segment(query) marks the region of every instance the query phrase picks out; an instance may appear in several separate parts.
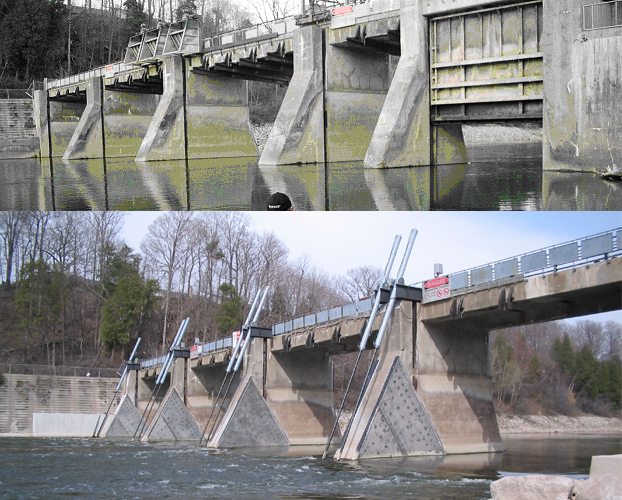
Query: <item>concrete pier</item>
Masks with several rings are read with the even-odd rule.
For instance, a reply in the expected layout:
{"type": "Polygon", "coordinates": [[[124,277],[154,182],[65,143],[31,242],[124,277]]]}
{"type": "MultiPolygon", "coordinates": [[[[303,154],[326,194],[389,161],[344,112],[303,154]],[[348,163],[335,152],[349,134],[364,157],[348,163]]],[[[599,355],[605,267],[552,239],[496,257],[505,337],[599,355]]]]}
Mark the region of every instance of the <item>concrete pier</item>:
{"type": "Polygon", "coordinates": [[[414,359],[413,354],[413,308],[411,302],[401,301],[396,308],[384,342],[379,351],[377,363],[373,366],[370,381],[358,410],[353,416],[350,430],[335,454],[335,460],[355,460],[361,458],[444,454],[444,449],[424,406],[419,399],[411,380],[414,359]]]}
{"type": "Polygon", "coordinates": [[[173,160],[180,159],[258,156],[258,153],[250,127],[248,108],[247,85],[245,81],[221,77],[209,77],[193,73],[180,54],[164,57],[164,92],[136,156],[137,161],[173,160]]]}
{"type": "Polygon", "coordinates": [[[259,165],[278,165],[299,163],[316,163],[325,161],[324,107],[323,42],[323,32],[320,26],[304,26],[294,33],[294,72],[293,76],[269,137],[259,161],[259,165]]]}
{"type": "Polygon", "coordinates": [[[34,96],[34,104],[33,108],[36,131],[40,141],[40,153],[42,157],[62,157],[72,137],[80,119],[85,109],[86,105],[79,102],[64,102],[48,101],[46,90],[36,90],[34,96]]]}
{"type": "Polygon", "coordinates": [[[264,395],[264,376],[266,364],[266,339],[260,338],[246,340],[251,342],[244,361],[244,370],[240,383],[232,396],[231,401],[207,444],[208,447],[229,447],[276,446],[288,446],[290,443],[284,430],[280,424],[275,413],[266,402],[264,395]]]}
{"type": "Polygon", "coordinates": [[[159,96],[155,94],[124,92],[104,89],[101,77],[92,77],[87,82],[87,106],[62,158],[67,160],[74,159],[93,158],[134,157],[144,137],[159,100],[159,96]]]}
{"type": "Polygon", "coordinates": [[[372,168],[387,168],[403,166],[431,165],[430,144],[429,68],[427,49],[427,20],[423,17],[421,2],[413,2],[409,5],[403,0],[400,21],[400,33],[401,55],[386,98],[364,159],[365,166],[372,168]]]}
{"type": "Polygon", "coordinates": [[[324,63],[326,100],[325,104],[326,122],[326,160],[330,162],[357,161],[364,159],[381,110],[383,106],[395,70],[389,55],[363,46],[355,47],[343,47],[338,44],[351,34],[352,28],[345,28],[333,30],[326,28],[326,45],[324,63]]]}

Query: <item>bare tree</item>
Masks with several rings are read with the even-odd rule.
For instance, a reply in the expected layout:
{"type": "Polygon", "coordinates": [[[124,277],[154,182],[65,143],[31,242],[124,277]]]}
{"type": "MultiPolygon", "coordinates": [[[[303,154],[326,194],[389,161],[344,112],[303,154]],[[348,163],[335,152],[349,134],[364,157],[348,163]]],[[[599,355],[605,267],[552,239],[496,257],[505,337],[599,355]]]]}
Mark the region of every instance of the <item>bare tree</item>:
{"type": "Polygon", "coordinates": [[[181,250],[190,228],[190,222],[193,216],[193,212],[170,212],[158,218],[149,226],[147,235],[141,244],[141,250],[145,257],[145,266],[149,273],[155,278],[166,283],[164,307],[164,319],[162,339],[162,352],[166,351],[166,339],[170,298],[174,282],[183,263],[181,250]]]}
{"type": "Polygon", "coordinates": [[[373,296],[383,276],[383,271],[379,268],[371,266],[361,266],[354,269],[350,269],[346,271],[346,275],[338,279],[340,291],[348,297],[353,302],[359,299],[373,296]]]}
{"type": "Polygon", "coordinates": [[[22,227],[25,217],[25,213],[18,211],[5,211],[0,213],[0,231],[3,241],[3,245],[6,274],[6,278],[5,282],[7,287],[10,286],[16,252],[21,235],[22,227]]]}

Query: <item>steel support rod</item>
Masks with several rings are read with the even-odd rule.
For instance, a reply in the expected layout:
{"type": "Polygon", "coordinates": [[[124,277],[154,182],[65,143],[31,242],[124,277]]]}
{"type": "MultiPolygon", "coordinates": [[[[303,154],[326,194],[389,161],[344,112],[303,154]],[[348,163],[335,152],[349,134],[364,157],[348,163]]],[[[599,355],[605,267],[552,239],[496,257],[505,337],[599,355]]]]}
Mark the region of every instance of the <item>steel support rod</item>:
{"type": "Polygon", "coordinates": [[[160,373],[156,380],[155,387],[144,411],[142,417],[132,438],[132,442],[136,437],[136,435],[143,432],[152,409],[159,394],[160,389],[163,383],[171,361],[173,357],[173,350],[183,337],[186,328],[190,319],[189,317],[182,321],[182,322],[170,348],[160,373]]]}
{"type": "Polygon", "coordinates": [[[412,229],[409,236],[409,240],[398,272],[396,280],[392,287],[390,299],[385,311],[378,334],[374,343],[374,350],[369,363],[363,383],[361,391],[358,398],[353,412],[351,416],[341,441],[341,446],[345,445],[346,440],[351,428],[352,423],[361,403],[367,387],[371,381],[372,369],[378,350],[381,345],[388,323],[390,320],[396,299],[397,285],[403,283],[403,278],[418,231],[417,229],[412,229]]]}
{"type": "Polygon", "coordinates": [[[228,384],[215,417],[211,428],[206,440],[208,443],[212,436],[220,413],[223,408],[225,400],[233,380],[251,340],[250,331],[251,333],[251,326],[256,326],[258,320],[268,294],[271,287],[267,286],[264,291],[252,321],[249,326],[245,339],[235,364],[228,384]]]}
{"type": "Polygon", "coordinates": [[[227,379],[227,376],[233,367],[237,355],[244,340],[244,332],[250,327],[250,323],[252,319],[261,294],[261,290],[258,290],[246,320],[241,331],[230,360],[226,369],[225,375],[224,377],[213,406],[207,420],[198,445],[201,446],[202,441],[214,411],[217,405],[221,393],[227,379]]]}
{"type": "Polygon", "coordinates": [[[338,412],[336,417],[323,454],[322,459],[325,459],[345,404],[346,399],[358,366],[362,352],[366,347],[380,303],[382,289],[388,281],[397,251],[402,239],[401,235],[396,235],[390,255],[384,273],[382,281],[378,286],[373,307],[365,329],[358,347],[358,354],[338,412]]]}
{"type": "MultiPolygon", "coordinates": [[[[114,393],[103,419],[100,427],[99,424],[99,417],[92,437],[99,437],[100,434],[103,428],[109,412],[118,392],[120,389],[127,372],[127,363],[126,365],[114,393]]],[[[138,338],[134,348],[128,360],[128,363],[132,361],[134,357],[138,347],[141,341],[141,338],[138,338]]]]}

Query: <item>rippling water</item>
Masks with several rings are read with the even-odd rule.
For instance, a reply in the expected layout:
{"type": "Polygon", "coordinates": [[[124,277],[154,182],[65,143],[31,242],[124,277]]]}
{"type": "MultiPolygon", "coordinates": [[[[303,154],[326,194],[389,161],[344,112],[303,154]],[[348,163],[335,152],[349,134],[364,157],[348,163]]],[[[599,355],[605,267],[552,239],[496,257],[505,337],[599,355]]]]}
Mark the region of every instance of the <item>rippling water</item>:
{"type": "Polygon", "coordinates": [[[195,447],[195,443],[140,444],[123,441],[84,439],[0,438],[0,499],[37,499],[79,497],[90,499],[164,499],[168,498],[207,499],[225,498],[246,499],[384,499],[410,498],[424,500],[450,499],[477,500],[489,498],[490,482],[504,475],[520,473],[548,473],[584,477],[589,471],[590,457],[595,454],[621,453],[622,439],[618,436],[574,436],[554,437],[538,436],[505,439],[506,453],[500,454],[361,461],[354,463],[340,463],[319,459],[320,449],[298,456],[290,450],[218,451],[195,447]]]}
{"type": "Polygon", "coordinates": [[[245,158],[137,163],[132,159],[62,161],[10,160],[0,160],[0,210],[201,210],[206,209],[265,210],[270,192],[281,191],[291,196],[296,210],[622,210],[622,186],[618,183],[604,181],[592,174],[549,172],[542,172],[541,143],[476,146],[468,149],[469,163],[434,167],[416,167],[382,170],[365,169],[360,162],[259,167],[255,158],[245,158]]]}

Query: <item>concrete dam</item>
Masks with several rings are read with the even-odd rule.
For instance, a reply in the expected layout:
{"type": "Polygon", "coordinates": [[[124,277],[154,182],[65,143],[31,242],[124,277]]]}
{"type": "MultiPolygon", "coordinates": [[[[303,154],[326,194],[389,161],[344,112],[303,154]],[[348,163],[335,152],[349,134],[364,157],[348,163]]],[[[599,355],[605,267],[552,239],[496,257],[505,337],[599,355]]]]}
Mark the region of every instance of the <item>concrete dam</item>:
{"type": "Polygon", "coordinates": [[[622,166],[622,1],[560,0],[501,1],[497,0],[372,0],[329,10],[318,3],[300,15],[206,38],[196,18],[148,30],[130,40],[124,61],[60,79],[48,79],[35,96],[35,119],[42,157],[70,159],[113,157],[131,157],[139,161],[256,156],[261,166],[362,160],[369,169],[466,162],[462,124],[541,122],[543,129],[543,168],[589,169],[622,166]],[[265,149],[259,156],[249,124],[247,82],[252,80],[272,82],[289,86],[265,149]]]}
{"type": "Polygon", "coordinates": [[[621,309],[622,299],[622,229],[617,229],[424,282],[421,286],[407,286],[397,281],[380,289],[378,296],[263,328],[249,323],[248,336],[239,355],[241,371],[227,371],[235,354],[231,337],[188,349],[174,342],[169,355],[170,373],[165,358],[129,363],[121,401],[101,435],[146,440],[197,440],[216,448],[321,445],[330,444],[338,460],[380,457],[491,452],[503,450],[493,402],[489,332],[495,329],[621,309]],[[360,349],[373,352],[365,384],[344,436],[334,424],[339,403],[333,396],[333,357],[360,349]],[[226,379],[229,386],[222,392],[226,379]],[[153,411],[146,411],[151,402],[153,411]]]}

